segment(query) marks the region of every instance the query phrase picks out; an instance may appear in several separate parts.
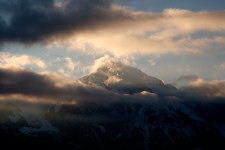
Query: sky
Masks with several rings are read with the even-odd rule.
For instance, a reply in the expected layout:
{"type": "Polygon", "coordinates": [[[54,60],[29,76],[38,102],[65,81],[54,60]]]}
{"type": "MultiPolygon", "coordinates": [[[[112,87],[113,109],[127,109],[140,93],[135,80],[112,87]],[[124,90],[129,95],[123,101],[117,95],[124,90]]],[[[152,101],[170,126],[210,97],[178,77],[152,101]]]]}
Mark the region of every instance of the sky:
{"type": "Polygon", "coordinates": [[[194,11],[212,11],[223,10],[224,8],[225,2],[222,0],[217,0],[213,1],[209,0],[138,0],[140,1],[134,0],[118,0],[119,3],[126,6],[127,5],[133,7],[138,10],[147,11],[159,12],[164,10],[166,8],[173,8],[184,9],[194,11]]]}
{"type": "Polygon", "coordinates": [[[225,74],[225,12],[224,7],[225,1],[221,0],[209,1],[211,0],[117,0],[113,1],[105,0],[42,0],[38,1],[30,0],[0,0],[0,68],[5,69],[21,69],[30,70],[39,74],[50,74],[70,81],[74,81],[85,75],[90,73],[95,62],[104,57],[111,57],[127,63],[141,70],[149,75],[156,77],[163,80],[167,83],[178,84],[184,85],[195,79],[200,78],[205,81],[224,80],[225,74]]]}

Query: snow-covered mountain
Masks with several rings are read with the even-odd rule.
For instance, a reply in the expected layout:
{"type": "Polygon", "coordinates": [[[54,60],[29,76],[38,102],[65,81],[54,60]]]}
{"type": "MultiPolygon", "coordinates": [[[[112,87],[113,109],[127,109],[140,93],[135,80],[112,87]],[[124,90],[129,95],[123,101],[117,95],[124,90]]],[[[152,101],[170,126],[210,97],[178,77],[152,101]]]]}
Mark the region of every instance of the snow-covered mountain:
{"type": "Polygon", "coordinates": [[[81,78],[79,80],[84,83],[90,85],[94,85],[101,86],[114,91],[122,93],[134,93],[144,91],[155,92],[157,93],[163,90],[165,90],[169,88],[169,87],[164,84],[162,80],[156,78],[148,75],[143,72],[140,70],[125,64],[119,61],[115,60],[109,60],[104,63],[92,73],[81,78]]]}
{"type": "Polygon", "coordinates": [[[24,149],[64,149],[75,149],[79,150],[96,149],[103,149],[112,150],[116,149],[143,150],[166,150],[170,149],[177,150],[193,150],[200,149],[204,150],[225,149],[225,104],[224,99],[220,100],[202,103],[191,99],[181,99],[186,97],[179,97],[178,90],[171,85],[164,84],[162,80],[150,76],[135,68],[115,60],[108,60],[98,66],[95,71],[88,75],[81,78],[79,81],[85,84],[92,85],[94,87],[81,85],[83,88],[75,88],[71,85],[67,86],[66,97],[51,98],[55,103],[36,103],[32,101],[32,97],[26,101],[17,101],[17,99],[10,99],[10,101],[4,101],[0,99],[0,141],[2,149],[14,149],[14,146],[24,149]],[[69,101],[79,99],[78,103],[62,103],[62,101],[69,101]],[[108,89],[96,88],[97,85],[108,89]],[[79,92],[83,92],[83,96],[79,96],[79,92]],[[68,94],[72,92],[77,92],[72,95],[68,94]],[[94,92],[90,92],[91,88],[94,92]]]}

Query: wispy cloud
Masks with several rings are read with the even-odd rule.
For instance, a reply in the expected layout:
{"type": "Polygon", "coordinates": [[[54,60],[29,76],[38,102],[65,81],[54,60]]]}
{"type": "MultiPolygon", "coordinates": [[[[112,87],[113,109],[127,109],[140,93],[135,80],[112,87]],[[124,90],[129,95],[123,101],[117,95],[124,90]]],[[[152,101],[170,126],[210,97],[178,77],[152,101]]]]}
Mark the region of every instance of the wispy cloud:
{"type": "Polygon", "coordinates": [[[72,71],[76,68],[75,67],[80,63],[78,62],[73,62],[71,58],[70,57],[66,57],[65,59],[67,62],[67,68],[72,71]]]}
{"type": "Polygon", "coordinates": [[[22,68],[26,67],[30,65],[32,65],[36,66],[40,68],[45,68],[46,66],[45,62],[42,60],[36,57],[23,54],[14,54],[6,52],[0,52],[0,68],[11,68],[9,67],[18,68],[22,68]]]}

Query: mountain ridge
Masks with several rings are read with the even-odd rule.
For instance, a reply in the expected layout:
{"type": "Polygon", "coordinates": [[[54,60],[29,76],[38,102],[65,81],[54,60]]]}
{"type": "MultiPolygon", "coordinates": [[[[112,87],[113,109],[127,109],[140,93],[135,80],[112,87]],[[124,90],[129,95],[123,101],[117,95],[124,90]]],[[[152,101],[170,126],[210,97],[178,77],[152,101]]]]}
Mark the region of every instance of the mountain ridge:
{"type": "Polygon", "coordinates": [[[152,92],[158,92],[160,88],[165,90],[167,87],[162,80],[159,79],[148,75],[140,70],[131,66],[125,64],[119,61],[115,60],[110,60],[100,66],[93,72],[88,75],[82,77],[78,80],[84,83],[90,85],[95,85],[103,87],[107,89],[122,93],[133,93],[145,91],[152,92]]]}

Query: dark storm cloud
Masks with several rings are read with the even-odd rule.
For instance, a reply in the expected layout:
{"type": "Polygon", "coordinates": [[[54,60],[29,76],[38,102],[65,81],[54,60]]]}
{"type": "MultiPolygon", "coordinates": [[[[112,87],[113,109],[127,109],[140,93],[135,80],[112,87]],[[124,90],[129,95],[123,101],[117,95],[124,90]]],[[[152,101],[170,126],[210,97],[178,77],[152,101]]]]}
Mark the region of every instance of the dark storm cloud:
{"type": "Polygon", "coordinates": [[[59,97],[57,98],[64,97],[70,97],[75,96],[80,97],[78,96],[92,95],[92,93],[98,93],[98,89],[95,90],[93,87],[93,89],[89,87],[86,88],[78,84],[68,84],[64,86],[57,86],[55,82],[50,76],[42,75],[37,74],[33,72],[24,70],[18,70],[0,69],[0,93],[3,94],[21,94],[33,96],[48,97],[54,97],[52,98],[59,97]]]}
{"type": "Polygon", "coordinates": [[[18,94],[37,95],[43,95],[52,93],[52,90],[56,90],[54,83],[54,82],[45,76],[42,76],[29,71],[14,70],[0,69],[0,93],[5,94],[18,94]]]}
{"type": "Polygon", "coordinates": [[[107,26],[107,23],[111,23],[117,21],[124,18],[124,17],[129,18],[123,11],[114,11],[111,6],[113,1],[107,0],[67,0],[61,1],[57,4],[52,0],[15,0],[11,1],[5,0],[0,0],[0,43],[9,42],[18,42],[27,44],[35,42],[43,41],[53,37],[62,37],[77,31],[96,28],[96,27],[107,26]]]}

